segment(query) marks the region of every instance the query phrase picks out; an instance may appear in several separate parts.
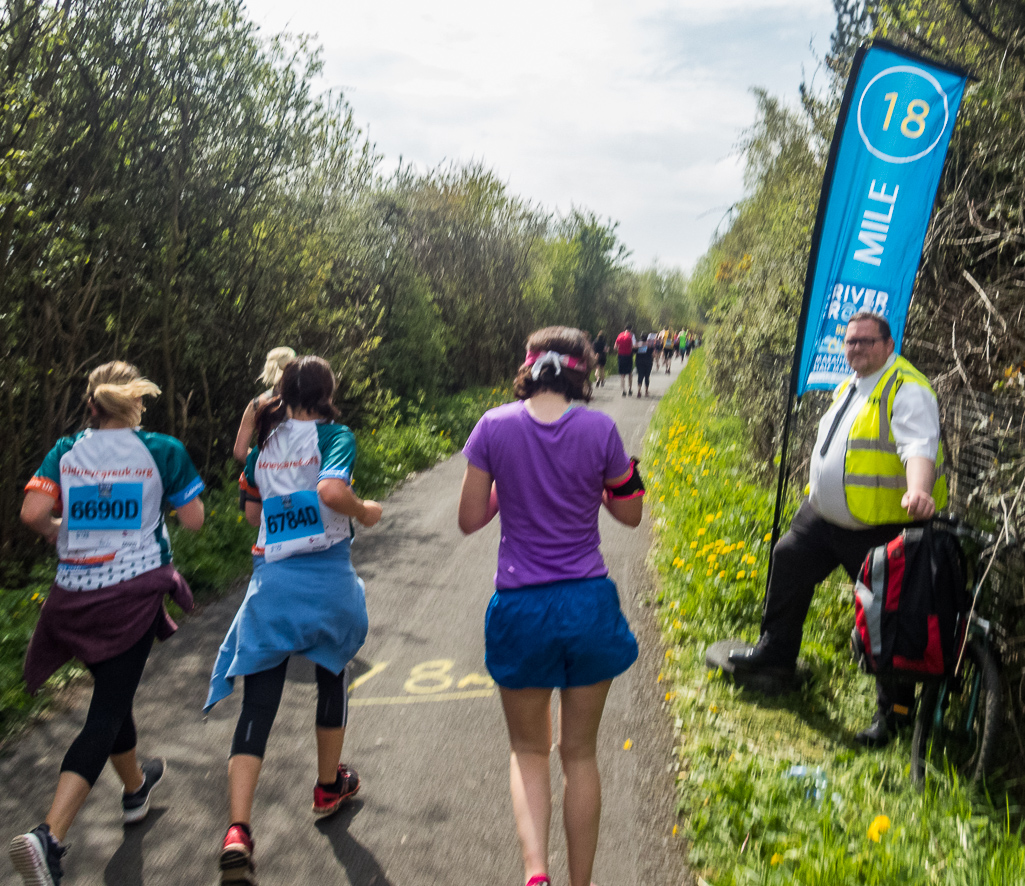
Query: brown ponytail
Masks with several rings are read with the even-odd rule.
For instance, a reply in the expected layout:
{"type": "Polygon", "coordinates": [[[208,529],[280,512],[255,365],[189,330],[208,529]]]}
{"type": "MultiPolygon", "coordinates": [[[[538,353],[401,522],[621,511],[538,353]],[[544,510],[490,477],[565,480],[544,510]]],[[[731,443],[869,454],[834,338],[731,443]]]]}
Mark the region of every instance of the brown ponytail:
{"type": "Polygon", "coordinates": [[[315,414],[327,420],[333,420],[339,414],[332,401],[336,383],[334,374],[328,361],[316,356],[303,356],[293,360],[286,365],[278,385],[278,393],[258,409],[256,416],[257,446],[263,448],[272,430],[286,418],[288,407],[293,410],[301,409],[315,414]]]}

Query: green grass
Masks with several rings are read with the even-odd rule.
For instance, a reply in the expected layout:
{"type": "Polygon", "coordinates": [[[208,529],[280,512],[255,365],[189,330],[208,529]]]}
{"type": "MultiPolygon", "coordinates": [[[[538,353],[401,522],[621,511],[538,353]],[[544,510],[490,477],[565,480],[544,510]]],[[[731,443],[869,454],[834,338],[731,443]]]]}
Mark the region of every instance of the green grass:
{"type": "Polygon", "coordinates": [[[800,691],[775,700],[739,690],[703,666],[707,645],[729,637],[757,638],[764,592],[774,493],[753,483],[743,423],[710,397],[704,379],[704,353],[699,349],[660,406],[651,426],[645,450],[646,478],[656,537],[652,557],[662,579],[656,604],[667,650],[661,676],[679,737],[679,814],[690,845],[690,863],[713,886],[748,884],[898,884],[1009,884],[1025,882],[1025,864],[1020,811],[1010,795],[998,791],[988,796],[948,775],[930,778],[923,793],[909,784],[909,740],[901,739],[882,752],[863,752],[852,742],[853,734],[868,722],[874,706],[873,683],[852,664],[848,641],[853,615],[849,582],[840,574],[818,589],[806,626],[802,657],[813,675],[800,691]],[[787,775],[795,765],[822,769],[817,797],[814,779],[787,775]],[[891,825],[883,833],[869,828],[884,815],[891,825]]]}
{"type": "MultiPolygon", "coordinates": [[[[477,388],[442,399],[432,407],[417,407],[406,412],[405,418],[357,432],[356,492],[363,498],[382,498],[412,472],[423,470],[458,450],[483,412],[512,398],[509,388],[477,388]]],[[[213,482],[203,495],[206,517],[202,530],[196,534],[183,529],[172,519],[168,521],[175,565],[190,584],[198,602],[210,601],[234,589],[251,568],[251,550],[257,531],[245,521],[238,506],[237,464],[226,465],[219,482],[213,482]]],[[[34,566],[29,573],[8,587],[0,587],[0,742],[14,734],[32,717],[52,703],[53,691],[84,671],[74,663],[60,670],[34,699],[25,692],[22,670],[23,658],[57,566],[53,556],[34,566]]],[[[177,617],[181,612],[171,604],[172,616],[177,617]]]]}

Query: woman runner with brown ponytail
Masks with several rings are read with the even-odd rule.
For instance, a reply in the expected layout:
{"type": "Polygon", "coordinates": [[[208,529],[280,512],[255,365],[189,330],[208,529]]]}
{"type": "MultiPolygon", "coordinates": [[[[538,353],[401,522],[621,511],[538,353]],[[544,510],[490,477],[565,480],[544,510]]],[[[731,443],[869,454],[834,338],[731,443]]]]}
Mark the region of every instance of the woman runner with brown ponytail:
{"type": "Polygon", "coordinates": [[[165,760],[153,758],[139,766],[132,702],[154,639],[167,639],[177,628],[162,605],[166,593],[188,612],[193,600],[188,586],[172,565],[163,511],[174,507],[180,524],[195,531],[203,525],[204,511],[199,495],[204,486],[183,445],[172,437],[140,430],[144,396],[159,395],[160,389],[127,363],[116,361],[100,366],[89,375],[87,394],[87,430],[58,441],[27,485],[21,521],[58,547],[58,572],[44,604],[26,656],[25,675],[28,691],[34,693],[52,673],[73,657],[83,661],[95,680],[86,722],[62,761],[56,792],[43,824],[11,840],[10,855],[26,886],[60,886],[65,836],[108,758],[123,783],[122,816],[125,823],[140,822],[148,814],[151,792],[165,774],[165,760]]]}
{"type": "Polygon", "coordinates": [[[288,659],[299,653],[315,664],[318,695],[316,712],[317,776],[313,792],[312,813],[322,816],[336,812],[361,787],[357,772],[340,762],[347,721],[348,663],[363,644],[368,627],[363,586],[351,564],[352,518],[369,528],[381,518],[381,505],[359,499],[351,489],[356,452],[354,435],[347,427],[333,423],[335,379],[329,363],[317,356],[297,357],[285,367],[277,394],[261,407],[256,415],[257,445],[250,453],[240,482],[248,521],[259,528],[252,578],[244,600],[222,644],[212,674],[206,710],[231,693],[236,676],[244,676],[244,697],[228,763],[229,826],[222,842],[219,860],[222,883],[253,883],[255,875],[251,814],[266,745],[283,691],[288,659]]]}

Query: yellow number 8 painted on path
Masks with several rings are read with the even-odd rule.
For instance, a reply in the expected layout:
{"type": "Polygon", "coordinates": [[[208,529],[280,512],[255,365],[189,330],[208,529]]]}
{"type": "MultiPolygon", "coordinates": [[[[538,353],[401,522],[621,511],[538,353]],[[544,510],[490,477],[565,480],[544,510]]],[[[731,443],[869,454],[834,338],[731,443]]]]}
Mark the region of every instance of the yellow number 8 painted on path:
{"type": "Polygon", "coordinates": [[[440,659],[428,661],[417,665],[411,669],[409,678],[404,684],[404,689],[408,694],[423,695],[442,692],[450,688],[453,682],[450,672],[454,664],[453,660],[440,659]]]}

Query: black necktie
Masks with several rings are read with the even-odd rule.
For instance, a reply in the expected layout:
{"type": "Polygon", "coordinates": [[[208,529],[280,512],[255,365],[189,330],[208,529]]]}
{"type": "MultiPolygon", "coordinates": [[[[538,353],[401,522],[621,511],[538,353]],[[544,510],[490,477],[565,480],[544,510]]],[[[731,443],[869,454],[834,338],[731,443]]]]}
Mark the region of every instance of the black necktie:
{"type": "Polygon", "coordinates": [[[826,438],[820,450],[820,456],[825,456],[832,440],[844,415],[849,407],[853,399],[856,392],[856,383],[852,381],[849,387],[849,392],[841,407],[836,414],[826,438]]]}

